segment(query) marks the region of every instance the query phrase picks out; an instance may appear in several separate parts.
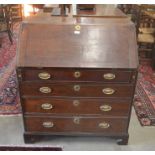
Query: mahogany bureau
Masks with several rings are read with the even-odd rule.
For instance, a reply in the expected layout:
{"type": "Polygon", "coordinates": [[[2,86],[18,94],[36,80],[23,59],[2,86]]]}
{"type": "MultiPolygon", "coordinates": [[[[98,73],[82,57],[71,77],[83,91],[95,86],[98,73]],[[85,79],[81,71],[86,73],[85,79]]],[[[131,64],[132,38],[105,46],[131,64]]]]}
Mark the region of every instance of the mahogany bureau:
{"type": "Polygon", "coordinates": [[[44,136],[56,136],[61,135],[72,136],[103,136],[115,138],[118,144],[127,144],[129,135],[128,130],[135,87],[136,82],[138,62],[136,40],[135,29],[134,25],[127,19],[119,19],[87,18],[83,17],[79,18],[71,17],[52,17],[49,21],[30,20],[22,24],[19,38],[17,62],[17,72],[20,97],[23,113],[24,129],[25,127],[24,135],[25,143],[31,143],[44,136]]]}

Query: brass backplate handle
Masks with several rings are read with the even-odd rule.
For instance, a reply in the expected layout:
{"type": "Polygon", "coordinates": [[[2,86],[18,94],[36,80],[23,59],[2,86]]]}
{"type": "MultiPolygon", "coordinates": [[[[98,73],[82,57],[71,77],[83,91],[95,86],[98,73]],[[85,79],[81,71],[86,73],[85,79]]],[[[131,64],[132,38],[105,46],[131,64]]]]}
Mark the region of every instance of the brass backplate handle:
{"type": "Polygon", "coordinates": [[[47,87],[42,87],[38,90],[42,93],[46,93],[44,94],[51,93],[52,89],[51,91],[51,88],[47,87]]]}
{"type": "Polygon", "coordinates": [[[99,123],[98,127],[99,125],[99,128],[106,129],[110,127],[110,124],[106,122],[103,122],[99,123]]]}
{"type": "Polygon", "coordinates": [[[42,72],[38,74],[38,77],[41,79],[46,80],[51,78],[51,75],[49,73],[45,72],[42,72]]]}
{"type": "Polygon", "coordinates": [[[43,122],[42,125],[44,128],[50,128],[54,127],[54,123],[52,122],[46,121],[48,122],[43,122]]]}
{"type": "Polygon", "coordinates": [[[103,75],[103,78],[107,80],[111,80],[115,79],[116,75],[115,77],[115,74],[111,73],[107,73],[103,75]]]}
{"type": "Polygon", "coordinates": [[[110,105],[104,104],[106,105],[101,105],[100,108],[101,111],[107,112],[112,110],[112,107],[110,105]]]}
{"type": "Polygon", "coordinates": [[[47,110],[53,109],[53,105],[49,103],[43,103],[41,106],[42,109],[47,110]]]}
{"type": "Polygon", "coordinates": [[[115,93],[115,90],[111,88],[106,88],[102,89],[102,92],[107,95],[111,95],[115,93]]]}

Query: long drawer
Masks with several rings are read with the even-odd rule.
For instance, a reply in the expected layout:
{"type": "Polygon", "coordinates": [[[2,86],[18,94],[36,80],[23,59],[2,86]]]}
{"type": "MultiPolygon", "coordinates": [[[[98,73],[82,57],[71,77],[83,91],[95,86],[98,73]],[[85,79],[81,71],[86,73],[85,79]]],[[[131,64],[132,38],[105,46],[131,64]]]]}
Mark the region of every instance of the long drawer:
{"type": "Polygon", "coordinates": [[[122,85],[118,84],[101,84],[91,83],[87,84],[81,83],[48,83],[26,82],[22,82],[24,83],[20,83],[21,93],[21,95],[28,96],[60,96],[85,97],[131,97],[133,94],[134,87],[133,85],[123,84],[122,85]]]}
{"type": "Polygon", "coordinates": [[[108,133],[108,134],[112,133],[116,133],[116,134],[124,132],[127,130],[127,118],[111,118],[105,117],[107,118],[101,117],[30,117],[28,116],[24,118],[27,132],[91,132],[96,133],[94,132],[103,133],[108,133]]]}
{"type": "MultiPolygon", "coordinates": [[[[26,69],[22,69],[20,73],[17,74],[22,74],[19,76],[21,76],[23,81],[34,81],[38,80],[47,81],[47,80],[52,81],[83,81],[92,82],[96,81],[101,82],[117,82],[128,83],[134,80],[135,74],[135,72],[130,70],[125,70],[99,69],[78,69],[60,68],[46,68],[42,69],[28,68],[24,68],[26,69]]],[[[17,71],[18,73],[18,70],[17,71]]]]}
{"type": "Polygon", "coordinates": [[[72,115],[76,114],[91,115],[106,115],[111,116],[109,115],[116,116],[128,116],[130,109],[131,100],[123,100],[103,99],[84,99],[86,98],[81,99],[77,98],[71,99],[61,98],[62,99],[47,98],[34,98],[36,99],[30,98],[23,98],[22,101],[23,101],[22,104],[24,112],[25,113],[29,114],[33,113],[54,114],[68,114],[72,115]]]}

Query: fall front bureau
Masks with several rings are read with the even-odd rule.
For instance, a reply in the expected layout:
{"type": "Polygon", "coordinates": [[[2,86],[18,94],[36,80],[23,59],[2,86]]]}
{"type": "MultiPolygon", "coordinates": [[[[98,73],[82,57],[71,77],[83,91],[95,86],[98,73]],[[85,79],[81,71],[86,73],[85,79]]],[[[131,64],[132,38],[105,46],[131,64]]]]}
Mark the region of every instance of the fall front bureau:
{"type": "Polygon", "coordinates": [[[22,23],[19,41],[17,63],[17,73],[21,105],[22,105],[24,128],[24,137],[25,143],[30,143],[34,142],[39,138],[43,136],[61,135],[72,136],[105,136],[115,138],[118,144],[127,144],[129,135],[128,130],[135,87],[137,75],[137,69],[138,63],[135,30],[134,26],[127,18],[121,19],[86,18],[56,17],[52,17],[52,20],[48,22],[36,22],[32,20],[22,23]]]}

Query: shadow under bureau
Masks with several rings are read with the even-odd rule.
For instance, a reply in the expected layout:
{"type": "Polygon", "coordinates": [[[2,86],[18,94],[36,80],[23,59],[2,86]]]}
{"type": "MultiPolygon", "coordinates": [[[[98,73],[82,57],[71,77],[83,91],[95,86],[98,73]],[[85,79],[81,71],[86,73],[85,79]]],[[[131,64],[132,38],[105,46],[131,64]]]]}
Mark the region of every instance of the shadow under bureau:
{"type": "Polygon", "coordinates": [[[135,29],[134,25],[127,18],[119,19],[98,18],[72,17],[51,17],[50,22],[31,20],[27,22],[23,22],[21,28],[19,41],[17,61],[17,72],[21,105],[22,105],[24,126],[24,135],[25,143],[30,143],[34,142],[39,138],[43,136],[57,135],[76,136],[103,136],[115,138],[118,144],[127,144],[129,135],[128,130],[136,82],[138,61],[137,52],[135,29]]]}

